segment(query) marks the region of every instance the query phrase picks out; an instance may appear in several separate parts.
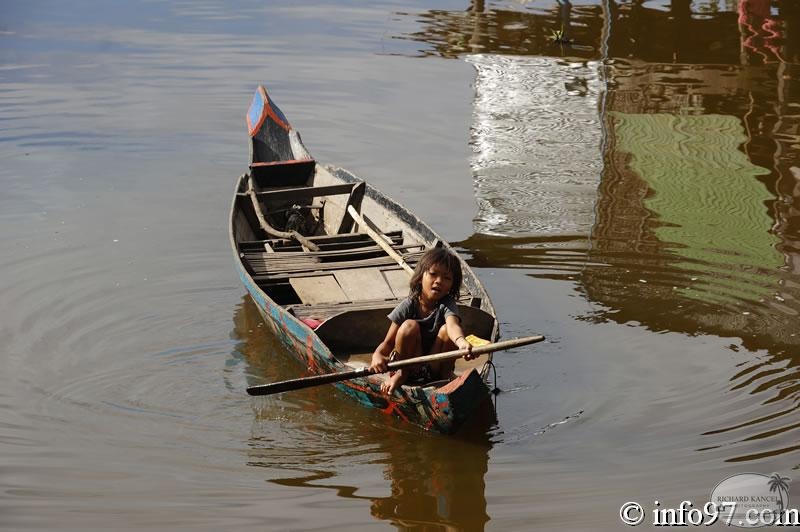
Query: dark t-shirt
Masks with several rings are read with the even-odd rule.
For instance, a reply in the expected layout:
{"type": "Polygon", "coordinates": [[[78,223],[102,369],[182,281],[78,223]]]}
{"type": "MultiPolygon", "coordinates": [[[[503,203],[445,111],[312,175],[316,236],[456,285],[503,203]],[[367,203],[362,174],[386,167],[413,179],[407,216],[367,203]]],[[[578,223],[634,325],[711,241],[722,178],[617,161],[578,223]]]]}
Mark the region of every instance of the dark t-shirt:
{"type": "Polygon", "coordinates": [[[395,324],[400,325],[408,319],[413,319],[419,323],[422,341],[423,354],[428,354],[441,327],[445,324],[447,316],[453,315],[459,317],[456,301],[451,295],[447,295],[440,300],[436,309],[427,316],[420,316],[418,303],[415,297],[410,296],[401,301],[398,305],[387,317],[395,324]]]}

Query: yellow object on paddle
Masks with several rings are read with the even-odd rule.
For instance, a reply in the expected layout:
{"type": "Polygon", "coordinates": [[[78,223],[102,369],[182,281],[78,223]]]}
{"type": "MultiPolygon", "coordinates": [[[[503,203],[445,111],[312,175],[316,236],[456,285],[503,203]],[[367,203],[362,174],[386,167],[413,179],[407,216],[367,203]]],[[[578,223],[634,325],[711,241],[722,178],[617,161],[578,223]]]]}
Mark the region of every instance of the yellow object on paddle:
{"type": "Polygon", "coordinates": [[[465,337],[465,338],[473,347],[477,347],[489,344],[491,342],[471,334],[465,337]]]}

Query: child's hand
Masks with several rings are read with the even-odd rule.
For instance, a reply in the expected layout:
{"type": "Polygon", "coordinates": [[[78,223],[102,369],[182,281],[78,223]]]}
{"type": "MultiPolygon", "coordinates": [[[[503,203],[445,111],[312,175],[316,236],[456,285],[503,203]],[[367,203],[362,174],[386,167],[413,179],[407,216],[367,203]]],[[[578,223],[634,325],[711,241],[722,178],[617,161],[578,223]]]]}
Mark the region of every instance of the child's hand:
{"type": "Polygon", "coordinates": [[[369,369],[374,373],[383,373],[387,371],[388,359],[384,356],[377,352],[373,354],[371,362],[369,369]]]}
{"type": "Polygon", "coordinates": [[[464,349],[468,350],[468,354],[464,355],[464,359],[469,361],[477,357],[471,353],[473,347],[471,343],[464,338],[463,337],[459,338],[459,339],[457,347],[460,349],[464,349]]]}

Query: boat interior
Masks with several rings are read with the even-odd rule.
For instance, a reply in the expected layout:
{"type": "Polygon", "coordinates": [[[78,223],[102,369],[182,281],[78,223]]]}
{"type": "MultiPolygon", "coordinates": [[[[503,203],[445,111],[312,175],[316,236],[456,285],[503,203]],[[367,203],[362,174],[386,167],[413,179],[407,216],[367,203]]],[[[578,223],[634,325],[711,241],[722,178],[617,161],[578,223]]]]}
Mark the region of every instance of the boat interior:
{"type": "MultiPolygon", "coordinates": [[[[311,164],[274,164],[241,178],[234,213],[234,231],[242,262],[257,284],[270,298],[300,319],[321,321],[347,310],[366,309],[395,304],[408,295],[410,274],[371,236],[360,228],[347,211],[351,205],[366,223],[412,268],[428,247],[441,245],[439,241],[428,242],[376,201],[365,196],[366,183],[362,182],[346,183],[336,178],[325,169],[311,164]],[[278,173],[281,179],[271,179],[270,173],[278,173]]],[[[480,298],[472,295],[464,282],[458,302],[480,308],[480,298]]]]}
{"type": "MultiPolygon", "coordinates": [[[[387,313],[408,295],[410,275],[376,240],[375,233],[413,269],[427,247],[442,245],[438,240],[427,241],[389,208],[366,194],[366,183],[360,181],[346,182],[310,160],[251,164],[251,172],[242,176],[237,191],[233,215],[233,229],[241,261],[258,286],[275,302],[314,329],[342,362],[354,367],[366,364],[375,347],[382,341],[388,326],[387,313]],[[351,206],[372,230],[372,235],[347,212],[351,206]]],[[[481,297],[471,293],[465,281],[458,301],[466,331],[482,338],[491,338],[494,317],[481,309],[481,297]]],[[[485,364],[485,356],[465,364],[462,359],[458,370],[485,364]]]]}
{"type": "MultiPolygon", "coordinates": [[[[395,306],[391,305],[368,309],[342,312],[328,319],[316,329],[316,333],[325,344],[329,346],[339,361],[356,369],[369,365],[375,348],[384,340],[389,324],[387,315],[395,306]]],[[[490,339],[494,322],[492,315],[479,308],[459,304],[459,313],[464,331],[484,339],[490,339]]],[[[481,370],[490,358],[487,354],[470,361],[461,358],[456,361],[455,373],[458,375],[471,368],[481,370]]]]}
{"type": "MultiPolygon", "coordinates": [[[[274,302],[313,329],[340,361],[353,367],[364,366],[388,329],[387,315],[409,292],[410,271],[428,248],[443,245],[430,230],[409,212],[350,174],[318,165],[278,107],[272,102],[263,87],[258,87],[247,116],[250,139],[250,170],[239,179],[231,219],[234,242],[242,264],[259,288],[274,302]]],[[[488,340],[496,330],[496,320],[482,299],[480,285],[474,278],[466,276],[458,300],[465,332],[488,340]]],[[[480,357],[467,365],[483,367],[487,357],[480,357]]]]}

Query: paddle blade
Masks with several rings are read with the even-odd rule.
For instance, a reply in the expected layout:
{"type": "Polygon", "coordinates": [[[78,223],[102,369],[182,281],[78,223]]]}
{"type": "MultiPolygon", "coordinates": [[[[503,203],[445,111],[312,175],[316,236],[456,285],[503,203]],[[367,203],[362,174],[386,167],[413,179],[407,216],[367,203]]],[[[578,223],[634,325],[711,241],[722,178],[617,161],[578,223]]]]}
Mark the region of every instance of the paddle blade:
{"type": "Polygon", "coordinates": [[[369,368],[363,368],[358,370],[292,379],[262,385],[252,386],[247,388],[247,393],[252,396],[258,396],[269,395],[316,386],[333,383],[369,375],[370,373],[369,368]]]}

